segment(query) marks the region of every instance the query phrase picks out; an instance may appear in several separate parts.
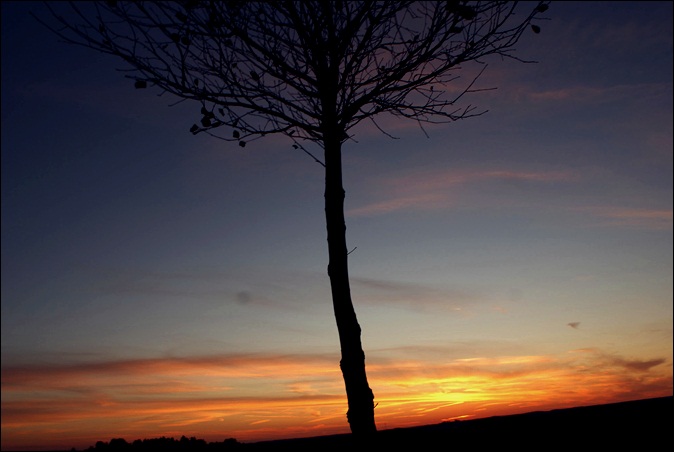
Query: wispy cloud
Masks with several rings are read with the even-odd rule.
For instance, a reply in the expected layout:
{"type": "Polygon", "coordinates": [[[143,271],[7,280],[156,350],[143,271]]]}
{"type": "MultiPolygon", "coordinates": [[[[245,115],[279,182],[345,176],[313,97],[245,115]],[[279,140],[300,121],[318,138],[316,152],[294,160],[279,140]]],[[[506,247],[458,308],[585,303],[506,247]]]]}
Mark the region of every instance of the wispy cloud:
{"type": "Polygon", "coordinates": [[[504,169],[476,170],[469,169],[455,170],[440,169],[438,170],[420,170],[392,177],[386,180],[385,184],[395,190],[404,190],[413,187],[429,190],[443,189],[465,184],[494,180],[518,181],[551,182],[567,181],[575,179],[574,175],[568,171],[528,171],[504,169]]]}
{"type": "Polygon", "coordinates": [[[539,102],[579,101],[584,103],[602,101],[612,101],[631,97],[636,93],[641,93],[641,95],[663,93],[670,89],[667,85],[661,84],[649,84],[629,85],[625,84],[605,87],[589,86],[579,85],[551,90],[539,91],[532,91],[527,95],[531,100],[539,102]]]}
{"type": "MultiPolygon", "coordinates": [[[[212,441],[232,437],[247,441],[286,436],[304,436],[345,431],[343,384],[336,355],[223,355],[103,361],[67,364],[2,367],[2,449],[29,444],[36,435],[50,438],[58,446],[72,447],[73,435],[79,435],[82,448],[111,435],[133,439],[151,436],[195,435],[212,441]]],[[[664,357],[629,358],[595,349],[578,350],[562,355],[495,354],[489,357],[471,354],[468,346],[462,350],[449,346],[417,347],[403,354],[390,350],[375,350],[368,353],[368,375],[378,401],[377,414],[379,422],[391,427],[435,422],[456,417],[477,417],[542,407],[553,408],[668,395],[672,391],[671,368],[664,357]]]]}
{"type": "Polygon", "coordinates": [[[362,216],[381,215],[397,211],[422,208],[423,209],[448,208],[451,204],[448,197],[440,193],[423,194],[407,196],[403,196],[374,203],[348,210],[347,215],[354,216],[362,216]]]}
{"type": "Polygon", "coordinates": [[[603,206],[596,206],[594,207],[587,207],[576,209],[578,210],[587,213],[600,220],[596,225],[658,230],[668,230],[672,228],[672,221],[673,215],[671,209],[657,209],[603,206]]]}
{"type": "Polygon", "coordinates": [[[338,355],[269,355],[226,355],[118,360],[40,365],[5,366],[2,370],[2,411],[3,449],[41,434],[58,445],[72,447],[58,440],[73,437],[73,429],[91,444],[110,435],[140,438],[153,434],[169,436],[187,434],[192,431],[199,436],[222,440],[221,435],[235,436],[239,439],[261,436],[256,425],[265,419],[275,419],[274,430],[278,436],[283,436],[279,417],[291,425],[311,407],[323,413],[342,411],[342,391],[338,355]],[[228,421],[223,430],[223,419],[228,421]]]}
{"type": "Polygon", "coordinates": [[[630,372],[647,372],[655,367],[666,363],[666,359],[662,358],[644,360],[640,359],[628,359],[613,353],[609,353],[592,349],[586,352],[592,353],[600,366],[621,368],[630,372]]]}
{"type": "Polygon", "coordinates": [[[354,291],[363,302],[375,305],[382,305],[388,307],[397,306],[416,311],[432,312],[443,311],[462,312],[466,306],[484,299],[484,295],[476,291],[457,288],[453,289],[439,288],[426,285],[401,281],[393,281],[381,279],[357,277],[351,277],[351,282],[354,291]]]}
{"type": "Polygon", "coordinates": [[[475,170],[452,170],[440,169],[438,170],[418,170],[402,174],[390,176],[374,182],[374,192],[384,199],[348,210],[346,215],[353,216],[367,216],[378,215],[401,211],[418,210],[434,210],[450,208],[457,203],[457,187],[473,184],[481,184],[490,182],[527,183],[548,183],[569,182],[577,179],[577,175],[569,171],[527,171],[503,169],[475,170]]]}
{"type": "MultiPolygon", "coordinates": [[[[459,170],[425,170],[421,169],[373,180],[370,185],[370,189],[375,197],[380,197],[378,201],[356,207],[348,210],[346,214],[352,217],[377,216],[400,212],[421,211],[437,211],[474,205],[475,199],[483,199],[484,196],[476,198],[471,195],[487,188],[495,194],[503,194],[505,187],[519,187],[529,193],[540,193],[541,189],[550,184],[575,184],[586,177],[579,171],[521,170],[507,169],[459,170]]],[[[596,226],[627,227],[645,229],[663,230],[672,229],[672,209],[590,205],[588,206],[568,206],[560,208],[586,213],[599,220],[596,226]]],[[[499,202],[504,202],[501,196],[499,202]]]]}
{"type": "Polygon", "coordinates": [[[605,93],[604,89],[592,87],[567,87],[554,90],[532,92],[528,95],[530,99],[536,101],[564,101],[581,100],[586,101],[589,99],[595,99],[605,93]]]}
{"type": "Polygon", "coordinates": [[[153,376],[166,374],[188,378],[194,376],[201,378],[254,378],[258,376],[281,375],[290,375],[297,366],[307,370],[309,366],[314,377],[322,372],[319,368],[330,363],[330,357],[311,355],[259,355],[253,354],[243,355],[234,354],[197,357],[185,357],[96,361],[70,364],[3,367],[2,374],[2,387],[14,388],[36,384],[52,389],[68,389],[67,382],[91,383],[101,378],[100,384],[115,381],[119,377],[134,377],[153,376]]]}
{"type": "Polygon", "coordinates": [[[204,268],[190,268],[177,272],[164,272],[139,268],[126,269],[108,268],[102,273],[104,277],[89,281],[89,287],[85,288],[95,295],[110,296],[119,296],[132,295],[164,300],[177,300],[184,299],[209,305],[233,304],[274,309],[297,309],[292,304],[283,299],[297,287],[301,287],[306,284],[306,275],[275,269],[275,276],[267,278],[262,282],[255,280],[255,270],[243,268],[232,269],[204,268]]]}
{"type": "Polygon", "coordinates": [[[671,369],[660,365],[667,361],[663,358],[641,360],[624,358],[597,350],[563,355],[500,355],[489,357],[447,358],[454,355],[455,350],[436,347],[428,354],[416,349],[415,355],[382,365],[375,359],[369,370],[373,386],[379,388],[379,398],[384,413],[379,418],[402,425],[411,425],[415,422],[434,422],[439,415],[445,419],[480,417],[497,414],[507,410],[520,412],[557,407],[566,407],[661,396],[671,394],[671,369]],[[413,410],[417,416],[410,415],[413,410]]]}

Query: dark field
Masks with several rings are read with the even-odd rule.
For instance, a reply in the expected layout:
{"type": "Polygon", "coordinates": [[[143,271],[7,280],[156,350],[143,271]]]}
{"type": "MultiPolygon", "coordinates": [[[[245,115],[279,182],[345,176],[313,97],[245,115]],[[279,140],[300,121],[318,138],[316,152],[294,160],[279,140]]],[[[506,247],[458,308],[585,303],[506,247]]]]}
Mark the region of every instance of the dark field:
{"type": "Polygon", "coordinates": [[[357,444],[350,435],[341,435],[243,444],[239,450],[252,451],[348,451],[358,452],[362,449],[377,451],[483,451],[488,450],[521,451],[556,451],[566,449],[581,451],[636,451],[643,452],[663,450],[670,450],[674,433],[673,400],[672,396],[668,397],[612,404],[528,413],[516,415],[446,423],[418,427],[380,431],[370,444],[357,444]]]}

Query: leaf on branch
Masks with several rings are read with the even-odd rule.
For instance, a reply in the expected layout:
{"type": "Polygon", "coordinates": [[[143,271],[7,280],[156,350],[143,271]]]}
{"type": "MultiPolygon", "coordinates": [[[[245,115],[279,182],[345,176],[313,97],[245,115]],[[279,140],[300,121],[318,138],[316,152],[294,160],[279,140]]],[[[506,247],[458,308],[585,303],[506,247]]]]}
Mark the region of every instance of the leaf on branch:
{"type": "Polygon", "coordinates": [[[233,134],[233,138],[237,139],[240,138],[240,133],[238,131],[234,130],[232,136],[233,134]]]}
{"type": "Polygon", "coordinates": [[[256,81],[259,81],[259,76],[255,71],[251,70],[250,73],[252,79],[256,81]]]}
{"type": "Polygon", "coordinates": [[[177,12],[176,14],[176,18],[183,22],[187,22],[188,18],[185,14],[181,12],[177,12]]]}
{"type": "Polygon", "coordinates": [[[242,140],[243,141],[239,141],[239,146],[243,148],[244,147],[246,146],[246,142],[242,140]]]}
{"type": "Polygon", "coordinates": [[[458,3],[448,2],[447,6],[450,11],[455,13],[458,16],[464,19],[468,20],[472,20],[477,17],[477,13],[474,8],[470,7],[471,6],[463,5],[458,3]]]}
{"type": "Polygon", "coordinates": [[[537,12],[543,13],[549,9],[549,6],[546,4],[539,4],[536,9],[537,12]]]}
{"type": "Polygon", "coordinates": [[[137,89],[143,89],[147,87],[147,82],[144,80],[136,80],[134,86],[137,89]]]}
{"type": "Polygon", "coordinates": [[[541,30],[539,26],[531,24],[531,28],[533,31],[533,32],[537,34],[540,33],[541,30]]]}
{"type": "MultiPolygon", "coordinates": [[[[204,119],[215,119],[215,114],[210,111],[203,106],[202,105],[201,111],[200,111],[203,116],[204,119]]],[[[203,118],[202,121],[203,123],[203,118]]]]}
{"type": "Polygon", "coordinates": [[[463,31],[463,27],[459,26],[452,26],[449,30],[450,33],[458,33],[462,31],[463,31]]]}
{"type": "Polygon", "coordinates": [[[225,112],[223,108],[219,108],[218,110],[221,115],[224,116],[225,116],[225,112]]]}
{"type": "Polygon", "coordinates": [[[210,13],[209,11],[209,16],[208,20],[207,25],[208,26],[212,28],[216,28],[220,26],[221,22],[220,18],[218,15],[211,11],[210,13]]]}
{"type": "Polygon", "coordinates": [[[190,41],[188,37],[186,36],[182,36],[181,39],[181,43],[184,45],[189,45],[190,43],[190,41]]]}
{"type": "Polygon", "coordinates": [[[193,134],[195,134],[199,131],[199,127],[195,124],[194,123],[190,129],[190,132],[193,134]]]}
{"type": "Polygon", "coordinates": [[[298,145],[294,144],[292,146],[294,149],[298,149],[298,145]]]}
{"type": "Polygon", "coordinates": [[[178,43],[180,40],[180,36],[176,33],[172,33],[170,36],[171,40],[175,43],[178,43]]]}
{"type": "Polygon", "coordinates": [[[201,124],[205,127],[209,127],[211,126],[211,122],[209,118],[205,116],[201,120],[201,124]]]}

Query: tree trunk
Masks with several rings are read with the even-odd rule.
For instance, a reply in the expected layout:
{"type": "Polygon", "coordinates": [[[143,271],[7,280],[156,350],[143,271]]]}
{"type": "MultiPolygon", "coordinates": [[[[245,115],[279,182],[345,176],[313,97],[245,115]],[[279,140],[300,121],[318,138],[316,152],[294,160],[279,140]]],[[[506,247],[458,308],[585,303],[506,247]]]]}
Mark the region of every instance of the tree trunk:
{"type": "Polygon", "coordinates": [[[348,403],[347,419],[353,435],[361,437],[368,437],[377,432],[374,417],[374,395],[368,384],[365,369],[365,357],[361,342],[361,330],[353,306],[350,292],[344,211],[344,202],[345,194],[342,182],[341,140],[334,136],[324,141],[326,179],[325,196],[325,207],[329,256],[328,274],[330,279],[333,304],[341,347],[341,358],[340,365],[345,383],[348,403]]]}

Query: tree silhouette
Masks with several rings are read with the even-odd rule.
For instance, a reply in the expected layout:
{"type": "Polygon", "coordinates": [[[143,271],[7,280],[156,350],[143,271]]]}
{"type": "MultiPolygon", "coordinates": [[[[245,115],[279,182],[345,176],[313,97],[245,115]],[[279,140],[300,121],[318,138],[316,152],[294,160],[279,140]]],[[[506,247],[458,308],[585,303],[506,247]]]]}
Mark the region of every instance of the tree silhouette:
{"type": "Polygon", "coordinates": [[[103,2],[70,4],[69,16],[62,15],[49,2],[50,20],[37,19],[66,41],[119,57],[129,65],[127,76],[135,81],[135,88],[155,87],[182,99],[201,103],[201,118],[189,130],[194,134],[205,133],[246,146],[250,141],[272,133],[289,137],[293,147],[310,155],[325,171],[325,210],[329,256],[328,272],[341,349],[341,366],[348,400],[347,418],[353,435],[367,435],[375,432],[374,396],[367,381],[360,329],[350,295],[345,228],[341,154],[343,144],[352,137],[354,127],[366,119],[389,136],[376,120],[383,114],[410,119],[420,124],[449,122],[485,113],[457,103],[467,94],[480,90],[474,84],[486,66],[485,57],[498,56],[523,61],[513,55],[515,45],[526,30],[541,31],[532,21],[548,9],[548,2],[540,2],[520,15],[517,1],[445,1],[419,2],[325,1],[225,2],[188,0],[175,2],[103,2]],[[458,73],[468,63],[477,63],[479,70],[457,89],[458,73]],[[323,161],[305,147],[310,142],[323,149],[323,161]]]}

